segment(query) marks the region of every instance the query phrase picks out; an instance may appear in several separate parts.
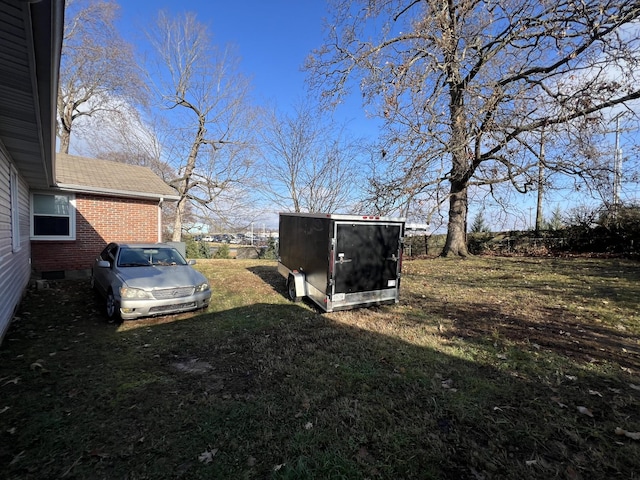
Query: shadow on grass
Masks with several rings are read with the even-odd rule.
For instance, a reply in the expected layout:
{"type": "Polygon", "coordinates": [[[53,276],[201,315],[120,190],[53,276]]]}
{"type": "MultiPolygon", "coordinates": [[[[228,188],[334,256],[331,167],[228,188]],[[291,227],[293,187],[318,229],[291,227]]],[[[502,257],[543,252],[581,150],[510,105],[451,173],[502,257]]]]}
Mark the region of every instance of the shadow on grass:
{"type": "MultiPolygon", "coordinates": [[[[49,290],[30,292],[0,350],[1,432],[0,459],[5,466],[4,478],[351,478],[631,478],[640,474],[637,442],[613,434],[616,424],[640,426],[639,394],[622,381],[584,370],[575,381],[564,377],[552,384],[514,370],[508,371],[435,346],[427,347],[422,336],[413,341],[348,324],[350,317],[396,319],[398,309],[383,307],[323,316],[297,305],[262,303],[213,313],[171,317],[165,322],[117,326],[106,323],[98,313],[87,284],[60,282],[49,290]],[[591,415],[581,414],[575,406],[587,405],[591,415]],[[600,396],[587,393],[596,387],[600,396]]],[[[268,283],[277,279],[269,267],[256,267],[251,271],[268,283]]],[[[532,354],[528,361],[545,363],[532,354]]]]}
{"type": "Polygon", "coordinates": [[[286,279],[278,273],[277,266],[266,265],[250,266],[248,270],[257,276],[265,283],[273,287],[273,289],[282,295],[283,297],[288,299],[286,284],[286,279]]]}
{"type": "MultiPolygon", "coordinates": [[[[248,270],[261,279],[265,283],[269,285],[279,294],[288,301],[290,301],[287,290],[286,280],[277,270],[276,266],[262,266],[253,266],[248,268],[248,270]]],[[[305,305],[317,313],[320,314],[325,313],[315,303],[306,297],[301,298],[301,304],[305,305]]]]}

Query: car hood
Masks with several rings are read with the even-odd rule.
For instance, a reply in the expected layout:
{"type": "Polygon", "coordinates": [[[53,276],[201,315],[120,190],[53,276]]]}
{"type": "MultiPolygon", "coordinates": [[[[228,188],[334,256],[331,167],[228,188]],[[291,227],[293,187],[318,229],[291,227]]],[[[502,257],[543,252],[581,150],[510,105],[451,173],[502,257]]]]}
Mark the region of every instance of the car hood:
{"type": "Polygon", "coordinates": [[[119,269],[119,275],[124,283],[129,287],[145,289],[159,289],[186,286],[197,285],[207,281],[203,275],[189,266],[145,266],[143,267],[124,267],[119,269]]]}

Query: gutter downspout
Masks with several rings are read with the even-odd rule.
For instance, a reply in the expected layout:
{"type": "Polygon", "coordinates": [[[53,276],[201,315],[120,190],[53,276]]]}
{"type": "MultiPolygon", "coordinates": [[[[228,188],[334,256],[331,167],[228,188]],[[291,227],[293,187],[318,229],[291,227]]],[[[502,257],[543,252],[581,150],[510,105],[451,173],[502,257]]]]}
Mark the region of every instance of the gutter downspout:
{"type": "Polygon", "coordinates": [[[157,242],[162,242],[162,206],[164,201],[164,197],[160,197],[160,199],[158,203],[158,208],[157,229],[157,242]]]}

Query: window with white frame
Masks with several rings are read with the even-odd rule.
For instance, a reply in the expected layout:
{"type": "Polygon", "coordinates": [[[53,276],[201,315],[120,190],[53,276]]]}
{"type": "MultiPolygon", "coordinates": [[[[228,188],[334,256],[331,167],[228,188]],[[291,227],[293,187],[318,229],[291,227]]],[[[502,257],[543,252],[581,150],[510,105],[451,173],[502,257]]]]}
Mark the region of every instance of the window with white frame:
{"type": "Polygon", "coordinates": [[[16,252],[19,251],[21,246],[20,227],[19,216],[19,181],[17,171],[11,166],[10,175],[10,202],[11,224],[12,252],[16,252]]]}
{"type": "Polygon", "coordinates": [[[46,193],[32,193],[31,210],[31,238],[39,240],[75,240],[75,198],[72,194],[46,193]]]}

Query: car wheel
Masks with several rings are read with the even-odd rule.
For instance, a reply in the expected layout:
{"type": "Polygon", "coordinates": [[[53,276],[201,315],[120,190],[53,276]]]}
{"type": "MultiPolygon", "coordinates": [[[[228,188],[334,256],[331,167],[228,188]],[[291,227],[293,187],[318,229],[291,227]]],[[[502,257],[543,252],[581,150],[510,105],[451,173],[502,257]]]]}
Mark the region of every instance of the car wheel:
{"type": "Polygon", "coordinates": [[[119,305],[112,290],[110,289],[107,294],[106,299],[106,312],[107,318],[111,321],[120,321],[121,319],[119,313],[119,305]]]}
{"type": "Polygon", "coordinates": [[[295,280],[293,276],[289,276],[287,283],[287,292],[289,297],[291,301],[297,302],[299,301],[301,297],[297,296],[296,293],[295,280]]]}

